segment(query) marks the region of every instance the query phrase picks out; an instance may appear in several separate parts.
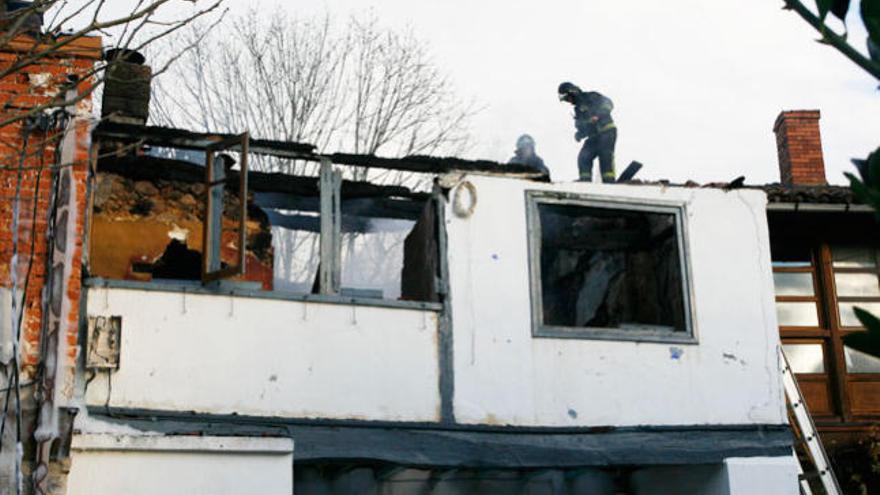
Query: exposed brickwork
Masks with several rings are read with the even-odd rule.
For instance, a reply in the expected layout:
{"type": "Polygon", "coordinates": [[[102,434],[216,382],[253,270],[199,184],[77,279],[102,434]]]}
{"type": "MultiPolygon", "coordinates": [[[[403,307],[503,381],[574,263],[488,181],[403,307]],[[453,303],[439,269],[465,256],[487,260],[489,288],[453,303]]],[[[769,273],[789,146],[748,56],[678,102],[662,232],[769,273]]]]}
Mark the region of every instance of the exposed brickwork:
{"type": "MultiPolygon", "coordinates": [[[[42,293],[46,284],[47,240],[50,194],[52,186],[52,166],[57,164],[61,133],[57,131],[26,131],[20,121],[0,128],[0,285],[10,287],[12,282],[12,270],[16,270],[19,288],[27,284],[21,343],[21,361],[24,381],[32,378],[39,360],[42,313],[42,293]],[[18,264],[11,266],[13,250],[13,206],[18,183],[20,202],[18,237],[18,264]],[[18,166],[22,167],[20,181],[18,166]]],[[[0,122],[31,108],[51,102],[70,80],[71,74],[83,79],[76,87],[81,92],[88,90],[90,81],[84,77],[100,54],[100,40],[92,38],[78,42],[38,64],[27,66],[0,80],[0,122]]],[[[86,200],[86,177],[89,140],[88,122],[82,121],[76,124],[72,191],[78,206],[74,239],[67,239],[74,244],[73,260],[77,260],[70,272],[67,293],[71,310],[67,317],[68,364],[73,364],[77,349],[80,289],[83,224],[86,200]]],[[[0,69],[7,69],[18,60],[20,51],[32,49],[34,40],[23,36],[0,50],[0,69]]],[[[91,99],[87,98],[77,104],[76,113],[88,113],[91,109],[91,99]]]]}
{"type": "Polygon", "coordinates": [[[780,180],[785,185],[826,185],[826,181],[819,125],[820,112],[816,110],[799,110],[797,111],[783,111],[778,117],[774,126],[774,130],[777,140],[777,147],[780,171],[780,180]]]}

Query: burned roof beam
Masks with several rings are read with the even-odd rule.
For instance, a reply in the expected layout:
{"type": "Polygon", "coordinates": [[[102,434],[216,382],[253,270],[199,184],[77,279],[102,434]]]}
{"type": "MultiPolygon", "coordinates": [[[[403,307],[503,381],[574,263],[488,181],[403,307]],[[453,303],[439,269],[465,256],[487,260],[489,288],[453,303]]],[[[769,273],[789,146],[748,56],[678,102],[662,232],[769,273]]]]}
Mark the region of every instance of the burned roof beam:
{"type": "MultiPolygon", "coordinates": [[[[418,220],[424,207],[424,200],[396,199],[377,197],[363,197],[351,199],[343,198],[341,202],[341,210],[344,215],[351,215],[367,217],[412,220],[418,220]]],[[[306,197],[274,192],[256,192],[254,199],[255,204],[261,208],[300,211],[316,212],[320,211],[319,199],[315,197],[306,197]]]]}
{"type": "MultiPolygon", "coordinates": [[[[102,122],[93,132],[93,136],[97,138],[124,140],[135,140],[147,145],[185,149],[204,150],[211,145],[229,139],[236,138],[236,134],[216,133],[199,133],[180,129],[154,126],[143,126],[106,122],[102,122]]],[[[249,152],[253,154],[269,155],[295,159],[312,160],[319,159],[315,154],[315,146],[311,144],[286,141],[259,139],[251,139],[249,145],[249,152]]],[[[229,147],[230,151],[239,151],[234,147],[229,147]]]]}
{"type": "MultiPolygon", "coordinates": [[[[389,158],[358,154],[336,153],[329,155],[317,154],[315,145],[286,141],[259,139],[250,139],[249,152],[254,154],[312,161],[328,158],[335,164],[353,166],[407,171],[432,174],[454,172],[466,172],[494,174],[530,179],[549,180],[545,174],[529,166],[518,164],[506,164],[485,160],[468,160],[452,157],[441,157],[414,155],[398,158],[389,158]]],[[[200,133],[174,128],[102,122],[93,132],[93,136],[97,139],[137,141],[148,145],[186,149],[203,150],[212,144],[235,137],[237,135],[221,133],[200,133]]],[[[237,151],[233,146],[230,151],[237,151]]]]}
{"type": "MultiPolygon", "coordinates": [[[[191,162],[148,156],[103,157],[98,163],[98,171],[114,173],[137,180],[174,180],[186,182],[205,182],[204,167],[191,162]]],[[[317,197],[319,193],[317,178],[298,176],[280,173],[271,173],[250,171],[248,179],[250,190],[258,192],[275,192],[317,197]]],[[[343,180],[342,185],[342,198],[377,197],[401,197],[425,199],[430,195],[426,193],[414,192],[403,186],[378,185],[365,182],[343,180]]],[[[226,180],[232,185],[238,184],[238,172],[232,170],[226,180]]]]}
{"type": "MultiPolygon", "coordinates": [[[[312,177],[294,176],[282,173],[250,172],[249,179],[249,188],[255,191],[276,192],[284,192],[308,196],[319,196],[318,178],[312,177]]],[[[341,189],[342,198],[369,197],[403,197],[428,198],[429,194],[414,192],[405,186],[385,185],[379,185],[366,182],[342,180],[341,189]]],[[[232,171],[233,176],[237,177],[236,171],[232,171]]]]}
{"type": "Polygon", "coordinates": [[[520,164],[505,164],[484,160],[466,160],[457,158],[424,156],[417,155],[400,158],[387,158],[370,155],[363,155],[339,153],[335,153],[328,156],[334,164],[348,165],[369,168],[380,168],[432,174],[454,172],[465,172],[492,173],[515,177],[539,179],[547,179],[543,173],[531,167],[520,164]]]}

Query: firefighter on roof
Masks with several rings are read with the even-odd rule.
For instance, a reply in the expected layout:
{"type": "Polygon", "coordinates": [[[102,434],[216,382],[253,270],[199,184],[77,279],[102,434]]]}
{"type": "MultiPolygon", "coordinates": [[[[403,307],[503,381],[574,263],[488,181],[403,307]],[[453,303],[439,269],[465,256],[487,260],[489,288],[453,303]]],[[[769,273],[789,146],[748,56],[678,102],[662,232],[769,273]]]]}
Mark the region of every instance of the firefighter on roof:
{"type": "Polygon", "coordinates": [[[515,152],[513,157],[509,160],[508,164],[521,164],[529,166],[542,172],[549,177],[550,173],[543,161],[536,153],[535,148],[535,140],[528,134],[523,134],[517,139],[515,152]]]}
{"type": "Polygon", "coordinates": [[[616,126],[610,114],[613,108],[612,100],[597,92],[585,92],[571,82],[565,82],[559,85],[558,91],[560,100],[570,103],[574,106],[574,120],[576,129],[575,140],[580,141],[586,138],[578,157],[579,177],[581,181],[592,181],[593,160],[598,156],[602,182],[614,182],[615,178],[614,161],[614,151],[617,134],[616,126]]]}

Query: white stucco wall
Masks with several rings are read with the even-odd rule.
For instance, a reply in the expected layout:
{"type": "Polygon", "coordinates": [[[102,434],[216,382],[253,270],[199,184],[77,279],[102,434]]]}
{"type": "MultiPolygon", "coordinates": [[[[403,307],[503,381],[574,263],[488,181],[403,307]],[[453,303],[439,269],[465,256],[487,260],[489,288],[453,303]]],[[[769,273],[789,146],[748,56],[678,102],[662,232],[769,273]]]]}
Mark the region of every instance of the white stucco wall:
{"type": "Polygon", "coordinates": [[[639,468],[633,472],[630,483],[630,487],[634,495],[677,495],[681,494],[698,495],[795,495],[799,494],[797,467],[793,456],[777,457],[728,458],[721,464],[678,466],[663,466],[639,468]]]}
{"type": "Polygon", "coordinates": [[[289,495],[293,492],[293,443],[290,439],[270,438],[211,437],[170,437],[115,435],[74,435],[71,447],[71,465],[66,491],[70,495],[152,495],[156,494],[177,495],[236,495],[246,493],[289,495]]]}
{"type": "Polygon", "coordinates": [[[100,371],[88,386],[86,400],[89,405],[266,416],[364,419],[398,421],[435,421],[439,414],[437,339],[437,317],[435,312],[410,309],[337,305],[281,300],[93,287],[88,294],[88,315],[122,316],[120,368],[110,374],[100,371]]]}
{"type": "MultiPolygon", "coordinates": [[[[464,219],[446,211],[454,341],[454,410],[457,422],[473,424],[536,426],[587,426],[783,424],[786,417],[777,356],[778,339],[763,192],[758,191],[589,184],[548,184],[486,176],[468,176],[476,188],[478,201],[473,215],[464,219]],[[539,338],[532,337],[525,191],[542,189],[685,203],[697,344],[680,344],[539,338]]],[[[122,315],[121,365],[108,384],[107,373],[99,373],[87,388],[89,405],[273,416],[402,421],[437,421],[440,407],[437,314],[432,311],[309,303],[295,301],[93,287],[88,294],[88,315],[122,315]]]]}
{"type": "Polygon", "coordinates": [[[796,495],[800,493],[798,477],[798,467],[794,456],[781,457],[727,458],[724,464],[731,495],[796,495]]]}
{"type": "Polygon", "coordinates": [[[481,176],[469,176],[477,191],[477,204],[472,217],[460,219],[448,207],[447,220],[454,337],[455,389],[454,411],[458,422],[542,426],[669,425],[786,423],[784,402],[777,357],[778,333],[775,317],[764,194],[758,191],[589,184],[546,184],[481,176]],[[538,338],[532,338],[525,190],[558,190],[596,195],[685,202],[687,206],[687,225],[697,345],[538,338]]]}

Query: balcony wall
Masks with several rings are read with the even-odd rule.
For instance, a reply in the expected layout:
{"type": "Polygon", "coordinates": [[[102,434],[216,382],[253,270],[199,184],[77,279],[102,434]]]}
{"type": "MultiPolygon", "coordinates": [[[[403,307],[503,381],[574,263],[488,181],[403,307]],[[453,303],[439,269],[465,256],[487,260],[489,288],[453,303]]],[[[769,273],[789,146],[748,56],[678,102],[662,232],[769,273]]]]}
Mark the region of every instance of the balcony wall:
{"type": "Polygon", "coordinates": [[[89,316],[122,316],[120,367],[114,372],[99,371],[87,387],[86,399],[89,406],[99,406],[281,417],[351,419],[398,421],[436,421],[439,413],[437,338],[437,313],[431,310],[390,307],[358,306],[266,298],[191,293],[168,290],[91,287],[87,295],[89,316]]]}

